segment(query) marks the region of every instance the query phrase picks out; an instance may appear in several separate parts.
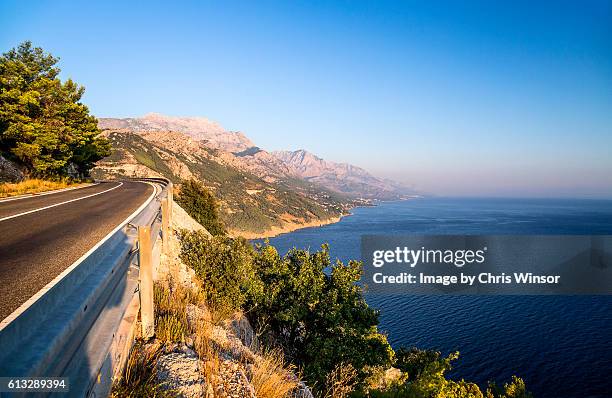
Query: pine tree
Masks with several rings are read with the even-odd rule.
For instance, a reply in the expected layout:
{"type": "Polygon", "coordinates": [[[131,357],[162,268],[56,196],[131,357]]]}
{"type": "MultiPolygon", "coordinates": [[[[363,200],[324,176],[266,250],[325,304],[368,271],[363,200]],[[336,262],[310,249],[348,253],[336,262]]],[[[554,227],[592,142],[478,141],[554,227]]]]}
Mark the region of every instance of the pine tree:
{"type": "Polygon", "coordinates": [[[62,83],[58,76],[60,70],[56,65],[59,60],[39,47],[33,47],[31,42],[27,41],[0,56],[0,151],[2,155],[21,164],[31,176],[48,178],[67,175],[72,165],[80,175],[86,175],[94,162],[110,154],[110,143],[100,136],[96,118],[89,114],[89,108],[80,102],[85,89],[69,79],[62,83]]]}

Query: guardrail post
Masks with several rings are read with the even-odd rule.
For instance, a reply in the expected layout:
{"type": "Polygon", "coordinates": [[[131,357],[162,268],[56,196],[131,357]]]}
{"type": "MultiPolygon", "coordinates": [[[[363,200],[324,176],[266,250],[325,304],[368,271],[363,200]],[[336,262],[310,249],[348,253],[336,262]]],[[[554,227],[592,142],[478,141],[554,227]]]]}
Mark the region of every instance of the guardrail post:
{"type": "Polygon", "coordinates": [[[167,254],[169,249],[170,227],[170,214],[171,210],[169,198],[164,198],[161,203],[162,213],[162,238],[163,236],[162,243],[163,253],[167,254]]]}
{"type": "Polygon", "coordinates": [[[170,182],[167,188],[168,196],[169,214],[168,212],[169,218],[168,216],[169,224],[170,226],[171,224],[172,217],[173,203],[173,184],[170,182]]]}
{"type": "Polygon", "coordinates": [[[140,306],[142,330],[142,336],[145,340],[154,336],[154,313],[152,255],[151,230],[150,226],[139,226],[138,229],[140,277],[140,306]]]}

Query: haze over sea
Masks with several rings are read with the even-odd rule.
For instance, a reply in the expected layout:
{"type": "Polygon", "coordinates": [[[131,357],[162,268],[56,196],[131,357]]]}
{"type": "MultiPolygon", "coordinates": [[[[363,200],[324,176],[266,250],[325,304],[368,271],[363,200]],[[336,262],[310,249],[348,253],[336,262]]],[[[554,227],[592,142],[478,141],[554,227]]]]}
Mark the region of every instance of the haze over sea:
{"type": "MultiPolygon", "coordinates": [[[[423,296],[367,295],[368,303],[381,311],[380,329],[388,334],[390,343],[396,348],[401,346],[438,349],[445,354],[457,350],[462,354],[449,375],[476,382],[483,388],[489,379],[504,383],[514,374],[524,378],[530,391],[538,397],[611,397],[612,391],[612,330],[612,296],[423,296]]],[[[404,201],[382,203],[375,207],[355,208],[352,215],[335,224],[300,230],[271,239],[271,243],[283,254],[293,246],[316,249],[324,242],[330,243],[332,257],[345,261],[360,258],[360,236],[366,234],[576,234],[612,234],[612,200],[531,199],[427,198],[404,201]]]]}

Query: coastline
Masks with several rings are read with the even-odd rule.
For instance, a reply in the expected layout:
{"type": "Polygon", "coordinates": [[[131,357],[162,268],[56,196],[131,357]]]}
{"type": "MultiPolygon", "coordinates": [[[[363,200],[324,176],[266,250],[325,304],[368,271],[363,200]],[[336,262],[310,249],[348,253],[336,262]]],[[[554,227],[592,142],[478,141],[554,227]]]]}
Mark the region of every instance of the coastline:
{"type": "Polygon", "coordinates": [[[410,197],[405,197],[394,200],[382,201],[375,201],[369,204],[365,205],[364,204],[352,206],[349,212],[337,216],[322,220],[320,219],[307,222],[299,222],[286,220],[282,226],[275,226],[262,232],[250,232],[231,230],[229,232],[231,236],[240,236],[246,239],[251,240],[270,238],[276,237],[283,234],[293,232],[297,230],[308,228],[319,227],[336,223],[340,221],[345,217],[353,215],[352,210],[357,208],[366,207],[376,207],[379,203],[383,202],[404,201],[422,198],[422,196],[414,196],[410,197]]]}
{"type": "Polygon", "coordinates": [[[240,236],[246,239],[250,240],[270,238],[278,236],[282,234],[293,232],[300,229],[323,226],[336,223],[342,220],[344,217],[352,215],[352,213],[348,213],[326,219],[320,219],[307,222],[294,222],[290,221],[286,222],[281,226],[275,226],[259,233],[254,232],[234,231],[230,231],[230,235],[235,236],[240,236]]]}

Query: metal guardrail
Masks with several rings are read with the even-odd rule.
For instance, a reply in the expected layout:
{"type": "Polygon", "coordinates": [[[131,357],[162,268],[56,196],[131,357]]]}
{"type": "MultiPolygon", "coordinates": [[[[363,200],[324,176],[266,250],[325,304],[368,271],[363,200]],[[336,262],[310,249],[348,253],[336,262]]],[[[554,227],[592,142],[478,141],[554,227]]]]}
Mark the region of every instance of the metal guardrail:
{"type": "Polygon", "coordinates": [[[66,377],[69,382],[68,397],[108,396],[114,378],[121,372],[133,343],[134,327],[141,302],[151,301],[150,313],[146,313],[143,306],[141,317],[150,324],[144,334],[151,334],[153,293],[151,269],[160,256],[160,229],[164,238],[163,246],[167,245],[172,205],[172,185],[169,180],[161,178],[138,179],[154,184],[156,188],[155,195],[145,207],[131,219],[127,220],[67,272],[46,291],[40,293],[33,303],[0,331],[0,377],[66,377]],[[138,253],[143,243],[149,253],[138,253]],[[147,291],[147,297],[140,297],[143,291],[147,291]]]}

